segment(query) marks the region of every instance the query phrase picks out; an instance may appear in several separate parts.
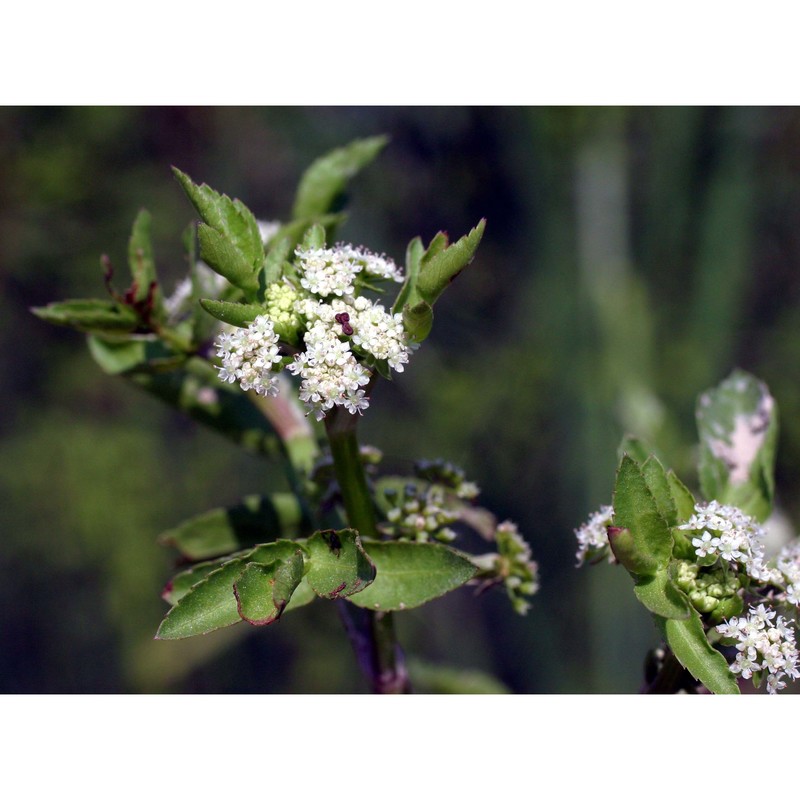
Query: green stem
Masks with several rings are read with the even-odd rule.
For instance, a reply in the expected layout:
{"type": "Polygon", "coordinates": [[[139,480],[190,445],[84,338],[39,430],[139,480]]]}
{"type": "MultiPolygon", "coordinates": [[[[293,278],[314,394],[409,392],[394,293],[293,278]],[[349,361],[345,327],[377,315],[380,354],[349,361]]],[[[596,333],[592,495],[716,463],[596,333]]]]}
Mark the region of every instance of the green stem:
{"type": "MultiPolygon", "coordinates": [[[[401,649],[397,643],[392,614],[356,608],[344,600],[338,600],[337,605],[360,666],[370,681],[375,693],[405,693],[411,691],[401,649]]],[[[378,538],[378,533],[373,504],[360,454],[356,433],[358,418],[337,407],[328,412],[325,419],[325,427],[331,450],[335,472],[349,523],[363,538],[378,538]]]]}

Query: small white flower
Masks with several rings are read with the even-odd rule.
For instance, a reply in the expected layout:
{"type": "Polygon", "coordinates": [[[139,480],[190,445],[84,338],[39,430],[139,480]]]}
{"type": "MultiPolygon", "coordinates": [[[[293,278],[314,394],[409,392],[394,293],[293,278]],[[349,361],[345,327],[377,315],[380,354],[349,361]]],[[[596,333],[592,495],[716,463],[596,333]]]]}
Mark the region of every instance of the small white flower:
{"type": "Polygon", "coordinates": [[[611,522],[613,511],[613,506],[602,506],[598,511],[594,512],[584,524],[574,531],[579,547],[576,554],[578,567],[591,558],[608,552],[609,560],[613,559],[608,540],[607,527],[611,522]]]}
{"type": "Polygon", "coordinates": [[[698,557],[703,558],[708,555],[717,555],[732,565],[742,564],[748,575],[757,580],[762,580],[768,572],[764,559],[763,539],[767,532],[756,521],[736,507],[723,505],[716,501],[696,504],[692,518],[677,528],[681,530],[703,532],[701,536],[692,538],[692,544],[698,557]]]}
{"type": "Polygon", "coordinates": [[[731,672],[749,679],[755,671],[765,671],[769,673],[767,680],[767,691],[772,694],[785,687],[784,677],[790,677],[794,680],[800,677],[800,656],[795,644],[795,634],[788,621],[764,604],[751,608],[746,618],[734,618],[715,627],[724,639],[732,639],[736,641],[737,654],[735,660],[730,666],[731,672]]]}
{"type": "Polygon", "coordinates": [[[216,338],[217,355],[223,363],[218,372],[220,380],[229,383],[238,382],[243,390],[254,390],[258,395],[275,396],[278,392],[277,376],[272,373],[273,366],[280,363],[282,358],[279,352],[278,337],[274,330],[273,323],[266,316],[260,315],[245,329],[239,328],[232,332],[224,331],[216,338]]]}

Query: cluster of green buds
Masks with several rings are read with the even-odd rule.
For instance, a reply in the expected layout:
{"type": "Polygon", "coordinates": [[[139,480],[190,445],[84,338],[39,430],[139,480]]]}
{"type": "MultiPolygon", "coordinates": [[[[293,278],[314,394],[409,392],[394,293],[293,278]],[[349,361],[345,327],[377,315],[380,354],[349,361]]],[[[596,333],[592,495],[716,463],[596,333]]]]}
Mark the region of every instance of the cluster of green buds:
{"type": "Polygon", "coordinates": [[[733,571],[720,566],[708,569],[695,562],[679,559],[676,564],[675,584],[685,593],[694,608],[715,624],[742,612],[743,605],[741,576],[733,571]]]}
{"type": "Polygon", "coordinates": [[[462,469],[442,460],[416,462],[414,466],[415,481],[410,480],[401,486],[386,486],[382,492],[385,503],[385,520],[378,526],[384,535],[398,540],[426,542],[432,539],[447,543],[453,542],[457,534],[450,526],[458,520],[466,501],[477,497],[479,490],[475,484],[466,480],[462,469]]]}
{"type": "Polygon", "coordinates": [[[538,566],[533,559],[529,545],[519,533],[517,526],[513,522],[505,521],[497,526],[495,537],[498,551],[493,569],[501,577],[512,606],[516,612],[523,615],[527,613],[530,605],[526,598],[536,593],[539,587],[538,566]]]}
{"type": "Polygon", "coordinates": [[[449,526],[458,519],[458,513],[452,509],[446,508],[447,499],[444,488],[435,484],[430,484],[421,488],[413,483],[407,483],[402,489],[388,488],[384,489],[384,497],[389,506],[386,512],[386,521],[380,524],[379,528],[383,534],[399,540],[425,542],[434,539],[447,543],[452,542],[456,537],[456,533],[449,526]]]}

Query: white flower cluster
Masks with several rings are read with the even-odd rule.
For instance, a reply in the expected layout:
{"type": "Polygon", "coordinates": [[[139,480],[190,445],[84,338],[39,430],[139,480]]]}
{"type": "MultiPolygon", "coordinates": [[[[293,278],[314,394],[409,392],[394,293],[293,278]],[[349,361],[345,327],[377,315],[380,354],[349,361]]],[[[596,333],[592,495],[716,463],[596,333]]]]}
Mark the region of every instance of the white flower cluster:
{"type": "Polygon", "coordinates": [[[776,569],[780,574],[783,580],[780,582],[786,586],[785,592],[781,593],[777,599],[795,606],[800,607],[800,541],[797,540],[782,548],[776,558],[776,569]]]}
{"type": "Polygon", "coordinates": [[[276,376],[272,372],[273,365],[280,363],[282,358],[279,352],[278,338],[271,320],[266,315],[260,315],[246,329],[240,328],[232,332],[223,332],[216,338],[217,355],[223,362],[218,374],[222,381],[230,383],[238,381],[243,390],[254,390],[257,394],[275,396],[278,392],[276,376]]]}
{"type": "Polygon", "coordinates": [[[379,278],[402,281],[402,273],[391,260],[348,245],[339,245],[330,249],[296,249],[299,287],[289,279],[269,285],[265,299],[266,315],[257,319],[245,332],[221,334],[217,341],[218,355],[223,361],[220,378],[229,382],[239,381],[243,389],[254,389],[262,394],[277,394],[277,384],[269,374],[272,367],[282,361],[278,348],[278,338],[294,346],[302,339],[304,348],[286,368],[301,379],[300,398],[319,421],[333,406],[343,406],[350,414],[361,413],[370,405],[365,389],[372,376],[370,368],[362,363],[363,359],[385,361],[391,369],[401,373],[411,354],[401,314],[389,314],[383,306],[362,296],[354,297],[356,276],[362,271],[379,278]],[[261,330],[269,321],[269,337],[261,330]]]}
{"type": "Polygon", "coordinates": [[[318,421],[335,405],[342,405],[351,413],[361,413],[370,405],[362,387],[369,383],[370,373],[355,360],[348,341],[341,341],[334,329],[318,319],[304,335],[306,350],[298,354],[287,369],[294,374],[301,376],[300,398],[318,421]]]}
{"type": "Polygon", "coordinates": [[[611,522],[613,511],[613,506],[601,506],[599,510],[593,513],[583,525],[573,531],[578,541],[579,548],[576,554],[578,567],[586,563],[589,559],[608,554],[609,560],[614,559],[610,549],[607,531],[607,527],[611,522]]]}
{"type": "Polygon", "coordinates": [[[309,249],[297,248],[295,253],[302,276],[300,280],[301,286],[308,291],[323,298],[333,295],[340,297],[353,294],[356,275],[362,272],[380,278],[402,281],[402,274],[394,262],[384,256],[375,255],[364,249],[358,249],[348,245],[338,245],[331,249],[309,249]]]}
{"type": "Polygon", "coordinates": [[[701,536],[692,538],[692,544],[698,557],[716,556],[737,567],[741,565],[749,576],[757,580],[766,581],[772,580],[775,576],[774,572],[765,565],[763,542],[766,532],[757,521],[734,506],[723,505],[716,501],[695,504],[695,512],[685,524],[678,526],[679,530],[703,532],[701,536]]]}
{"type": "Polygon", "coordinates": [[[749,680],[756,672],[768,672],[767,681],[767,690],[772,695],[786,686],[782,678],[789,677],[794,680],[800,677],[798,666],[800,658],[795,642],[795,632],[789,627],[791,622],[786,620],[775,612],[761,603],[757,608],[750,608],[747,617],[735,618],[717,626],[716,630],[725,638],[735,640],[738,653],[735,660],[730,666],[731,672],[749,680]]]}

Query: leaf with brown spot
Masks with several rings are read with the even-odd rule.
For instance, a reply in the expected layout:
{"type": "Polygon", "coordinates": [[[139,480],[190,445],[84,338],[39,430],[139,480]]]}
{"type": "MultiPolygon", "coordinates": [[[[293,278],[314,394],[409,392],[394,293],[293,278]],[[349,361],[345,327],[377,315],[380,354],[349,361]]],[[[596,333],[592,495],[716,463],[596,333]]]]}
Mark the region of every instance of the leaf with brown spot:
{"type": "Polygon", "coordinates": [[[330,530],[316,532],[306,543],[309,565],[307,575],[307,581],[316,594],[327,599],[336,599],[340,597],[347,597],[366,588],[375,579],[375,566],[365,552],[357,532],[352,529],[343,529],[338,531],[330,530]]]}

